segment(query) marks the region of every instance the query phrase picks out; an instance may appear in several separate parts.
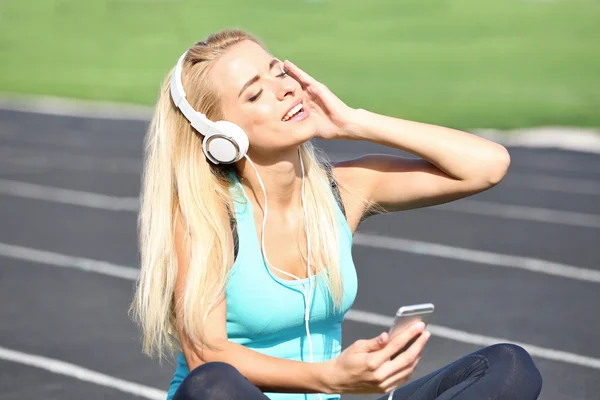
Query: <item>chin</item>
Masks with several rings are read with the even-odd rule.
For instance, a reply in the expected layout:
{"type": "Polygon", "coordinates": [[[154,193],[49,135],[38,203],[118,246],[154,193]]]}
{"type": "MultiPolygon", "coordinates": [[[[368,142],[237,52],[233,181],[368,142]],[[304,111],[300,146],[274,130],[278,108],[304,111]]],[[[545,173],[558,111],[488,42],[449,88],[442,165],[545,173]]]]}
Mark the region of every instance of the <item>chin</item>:
{"type": "Polygon", "coordinates": [[[302,121],[306,124],[299,125],[295,127],[292,131],[293,136],[303,143],[315,137],[317,131],[315,125],[308,121],[302,121]]]}

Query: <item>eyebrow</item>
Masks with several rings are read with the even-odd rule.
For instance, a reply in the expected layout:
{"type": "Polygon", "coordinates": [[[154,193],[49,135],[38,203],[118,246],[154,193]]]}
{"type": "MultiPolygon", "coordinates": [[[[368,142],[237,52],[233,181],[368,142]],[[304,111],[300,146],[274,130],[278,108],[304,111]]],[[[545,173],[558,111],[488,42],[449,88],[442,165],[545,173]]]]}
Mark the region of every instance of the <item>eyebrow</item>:
{"type": "MultiPolygon", "coordinates": [[[[238,95],[239,98],[243,92],[250,86],[256,82],[260,79],[260,75],[256,75],[246,82],[240,91],[238,95]]],[[[269,70],[271,70],[275,64],[276,64],[280,61],[274,57],[269,64],[269,70]]]]}

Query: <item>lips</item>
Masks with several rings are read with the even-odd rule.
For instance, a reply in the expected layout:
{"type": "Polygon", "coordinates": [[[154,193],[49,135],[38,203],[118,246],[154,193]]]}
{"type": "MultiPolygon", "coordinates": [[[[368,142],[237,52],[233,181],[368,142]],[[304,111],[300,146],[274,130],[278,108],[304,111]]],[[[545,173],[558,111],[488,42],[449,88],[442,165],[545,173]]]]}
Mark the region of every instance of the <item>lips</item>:
{"type": "Polygon", "coordinates": [[[284,122],[288,121],[296,115],[302,112],[303,110],[303,105],[301,100],[300,99],[296,101],[295,101],[281,119],[284,122]]]}

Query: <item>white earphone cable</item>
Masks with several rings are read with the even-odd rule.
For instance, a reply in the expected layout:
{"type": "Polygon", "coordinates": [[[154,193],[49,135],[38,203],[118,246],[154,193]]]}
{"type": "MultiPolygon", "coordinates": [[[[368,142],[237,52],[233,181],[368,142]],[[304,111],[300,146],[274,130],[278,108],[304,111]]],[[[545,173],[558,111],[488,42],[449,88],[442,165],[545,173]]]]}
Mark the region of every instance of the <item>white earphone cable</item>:
{"type": "Polygon", "coordinates": [[[305,171],[302,157],[299,153],[302,173],[301,199],[303,208],[307,246],[307,272],[309,288],[306,300],[305,317],[305,321],[308,340],[310,356],[310,363],[314,362],[313,353],[313,349],[309,326],[310,314],[310,308],[312,304],[312,297],[313,291],[312,280],[311,257],[311,240],[310,231],[308,223],[308,217],[305,196],[305,171]]]}
{"type": "Polygon", "coordinates": [[[280,270],[272,265],[268,260],[265,249],[265,239],[266,223],[268,212],[268,205],[267,196],[264,184],[254,164],[247,155],[243,156],[248,160],[250,164],[253,168],[257,176],[260,185],[263,192],[264,202],[264,208],[262,225],[261,236],[261,250],[266,263],[269,267],[279,272],[292,278],[298,280],[302,279],[292,274],[285,271],[280,270]]]}
{"type": "MultiPolygon", "coordinates": [[[[311,337],[309,324],[310,320],[310,310],[312,302],[312,293],[313,289],[312,280],[312,271],[310,266],[311,256],[311,240],[308,222],[308,215],[306,210],[305,191],[305,171],[302,157],[299,151],[302,176],[301,198],[305,220],[305,228],[307,243],[307,261],[308,291],[306,290],[306,286],[302,279],[292,274],[274,267],[269,261],[267,255],[265,247],[265,235],[268,210],[268,201],[265,187],[256,167],[249,157],[245,154],[244,156],[253,168],[256,174],[263,193],[264,201],[264,207],[261,236],[261,250],[266,264],[270,268],[301,282],[303,286],[303,291],[305,303],[305,310],[304,314],[305,326],[309,348],[310,362],[314,363],[313,350],[313,346],[311,337]]],[[[320,392],[317,397],[322,400],[320,392]]]]}

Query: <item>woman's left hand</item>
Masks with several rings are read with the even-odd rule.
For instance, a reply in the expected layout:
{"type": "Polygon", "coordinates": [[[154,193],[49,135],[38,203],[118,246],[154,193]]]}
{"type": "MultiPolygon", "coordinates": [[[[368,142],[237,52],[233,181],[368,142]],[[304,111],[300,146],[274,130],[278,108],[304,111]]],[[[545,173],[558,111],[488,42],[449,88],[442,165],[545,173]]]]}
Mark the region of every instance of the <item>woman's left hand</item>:
{"type": "Polygon", "coordinates": [[[286,60],[284,63],[284,71],[299,83],[306,94],[305,105],[311,113],[311,117],[316,120],[317,128],[316,137],[327,140],[336,139],[345,139],[348,135],[348,129],[356,110],[348,106],[334,94],[323,84],[317,81],[290,61],[286,60]]]}

